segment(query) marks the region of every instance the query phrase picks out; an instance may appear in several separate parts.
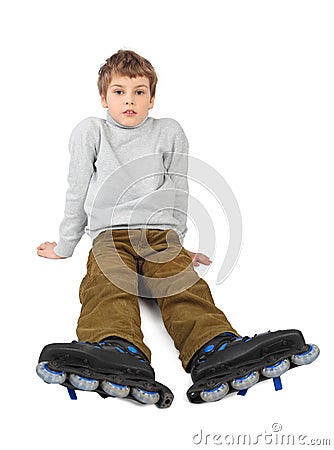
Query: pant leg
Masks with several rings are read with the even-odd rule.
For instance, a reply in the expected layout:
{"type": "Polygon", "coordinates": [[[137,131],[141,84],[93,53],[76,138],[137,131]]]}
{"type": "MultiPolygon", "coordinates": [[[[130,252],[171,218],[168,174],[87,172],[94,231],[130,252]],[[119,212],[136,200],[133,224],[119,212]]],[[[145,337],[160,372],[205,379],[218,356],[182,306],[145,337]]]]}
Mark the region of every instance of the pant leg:
{"type": "Polygon", "coordinates": [[[80,286],[79,294],[82,307],[78,321],[77,332],[78,339],[82,341],[97,342],[109,336],[116,336],[126,339],[138,347],[150,361],[151,353],[148,347],[144,344],[138,300],[138,284],[137,263],[132,251],[126,229],[103,232],[95,241],[89,255],[87,265],[87,273],[80,286]]]}
{"type": "MultiPolygon", "coordinates": [[[[198,276],[193,266],[192,259],[181,245],[177,235],[174,231],[167,232],[152,230],[147,234],[152,238],[148,239],[151,246],[156,252],[162,252],[161,262],[150,261],[150,256],[146,257],[141,266],[140,273],[147,277],[144,281],[145,287],[157,300],[161,310],[163,320],[167,330],[174,341],[176,347],[179,351],[183,367],[186,369],[194,353],[198,350],[209,340],[221,333],[226,332],[237,333],[221,310],[215,306],[208,284],[198,276]],[[169,233],[169,247],[167,251],[166,234],[169,233]],[[169,261],[165,261],[168,257],[168,251],[171,255],[169,261]]],[[[159,253],[155,253],[154,257],[159,256],[159,253]]]]}

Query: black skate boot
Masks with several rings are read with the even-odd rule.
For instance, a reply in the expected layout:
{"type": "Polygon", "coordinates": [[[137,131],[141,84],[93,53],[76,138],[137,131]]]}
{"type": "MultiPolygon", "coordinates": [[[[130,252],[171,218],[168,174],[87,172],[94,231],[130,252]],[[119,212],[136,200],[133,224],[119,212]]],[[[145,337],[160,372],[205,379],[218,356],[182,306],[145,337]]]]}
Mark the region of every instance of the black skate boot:
{"type": "Polygon", "coordinates": [[[265,333],[256,335],[252,338],[247,337],[239,338],[230,333],[224,333],[209,341],[193,358],[188,368],[194,383],[188,391],[187,396],[190,402],[195,403],[218,401],[228,394],[237,391],[239,395],[245,395],[248,389],[258,382],[269,378],[273,379],[276,391],[282,389],[280,376],[291,368],[312,363],[318,356],[320,352],[318,347],[313,344],[306,344],[302,334],[299,330],[287,330],[265,333]]]}
{"type": "Polygon", "coordinates": [[[38,375],[48,384],[60,384],[67,387],[71,399],[77,399],[75,390],[92,391],[99,393],[103,398],[112,397],[130,398],[142,404],[154,404],[160,408],[166,408],[170,406],[173,400],[173,394],[167,387],[155,381],[155,373],[145,355],[137,348],[126,340],[116,337],[110,337],[99,343],[78,342],[74,341],[67,344],[49,344],[42,350],[36,370],[38,375]]]}

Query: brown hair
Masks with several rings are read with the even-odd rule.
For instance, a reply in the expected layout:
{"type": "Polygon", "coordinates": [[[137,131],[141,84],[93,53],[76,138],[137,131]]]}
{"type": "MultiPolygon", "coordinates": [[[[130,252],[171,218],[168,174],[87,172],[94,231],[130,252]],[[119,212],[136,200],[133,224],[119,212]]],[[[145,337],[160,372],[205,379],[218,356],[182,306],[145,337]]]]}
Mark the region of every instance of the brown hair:
{"type": "Polygon", "coordinates": [[[107,91],[113,75],[117,74],[134,78],[141,76],[147,77],[150,83],[150,92],[151,100],[154,96],[158,79],[154,68],[149,61],[132,51],[128,50],[119,50],[119,51],[107,59],[104,65],[101,66],[98,73],[98,87],[100,95],[107,96],[107,91]]]}

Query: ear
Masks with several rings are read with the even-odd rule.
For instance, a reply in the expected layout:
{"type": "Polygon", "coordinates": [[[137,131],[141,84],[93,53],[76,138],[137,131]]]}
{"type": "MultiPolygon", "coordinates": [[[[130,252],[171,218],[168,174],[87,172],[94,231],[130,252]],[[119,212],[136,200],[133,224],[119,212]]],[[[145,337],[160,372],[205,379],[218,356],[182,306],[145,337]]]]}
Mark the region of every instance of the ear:
{"type": "Polygon", "coordinates": [[[150,101],[149,105],[149,109],[152,109],[154,105],[155,97],[156,96],[153,96],[150,101]]]}
{"type": "Polygon", "coordinates": [[[105,97],[102,93],[100,96],[101,98],[101,103],[103,108],[108,108],[108,105],[105,97]]]}

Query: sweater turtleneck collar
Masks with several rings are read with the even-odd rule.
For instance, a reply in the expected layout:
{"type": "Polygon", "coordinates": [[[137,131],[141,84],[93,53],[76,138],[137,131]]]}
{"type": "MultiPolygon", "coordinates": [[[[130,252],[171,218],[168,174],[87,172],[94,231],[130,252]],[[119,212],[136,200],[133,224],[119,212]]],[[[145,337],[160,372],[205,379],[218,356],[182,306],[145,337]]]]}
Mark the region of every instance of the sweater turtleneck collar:
{"type": "Polygon", "coordinates": [[[147,120],[149,116],[147,115],[145,119],[141,122],[138,124],[134,126],[126,126],[121,124],[113,119],[110,114],[108,110],[107,112],[107,122],[109,125],[113,125],[124,129],[134,129],[138,128],[144,124],[147,120]]]}

